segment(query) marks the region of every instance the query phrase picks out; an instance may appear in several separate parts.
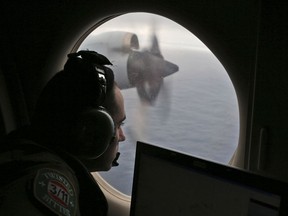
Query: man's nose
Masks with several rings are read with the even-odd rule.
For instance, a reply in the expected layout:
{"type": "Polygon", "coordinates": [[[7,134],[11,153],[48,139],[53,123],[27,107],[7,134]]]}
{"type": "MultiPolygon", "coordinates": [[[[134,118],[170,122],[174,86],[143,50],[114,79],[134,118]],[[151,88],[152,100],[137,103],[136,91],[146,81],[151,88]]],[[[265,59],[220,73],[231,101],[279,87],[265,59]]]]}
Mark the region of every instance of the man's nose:
{"type": "Polygon", "coordinates": [[[126,138],[122,128],[120,128],[119,135],[119,142],[122,142],[126,140],[126,138]]]}

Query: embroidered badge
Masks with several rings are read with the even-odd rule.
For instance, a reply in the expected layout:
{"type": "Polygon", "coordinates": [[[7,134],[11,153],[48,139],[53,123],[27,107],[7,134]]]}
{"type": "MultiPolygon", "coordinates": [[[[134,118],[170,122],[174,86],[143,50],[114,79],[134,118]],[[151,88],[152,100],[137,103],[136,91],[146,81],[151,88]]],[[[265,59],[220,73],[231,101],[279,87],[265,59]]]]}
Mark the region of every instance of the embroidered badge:
{"type": "Polygon", "coordinates": [[[76,215],[76,211],[77,207],[75,190],[73,186],[67,177],[55,170],[46,168],[44,169],[40,169],[38,172],[34,182],[34,194],[35,198],[47,207],[52,211],[58,215],[68,216],[72,216],[76,215]]]}

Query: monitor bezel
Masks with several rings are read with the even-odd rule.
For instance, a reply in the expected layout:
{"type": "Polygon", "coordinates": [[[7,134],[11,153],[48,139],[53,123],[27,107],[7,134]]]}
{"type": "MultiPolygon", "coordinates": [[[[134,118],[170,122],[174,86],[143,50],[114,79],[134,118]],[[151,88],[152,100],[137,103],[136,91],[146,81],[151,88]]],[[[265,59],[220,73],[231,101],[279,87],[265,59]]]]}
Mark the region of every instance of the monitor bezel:
{"type": "Polygon", "coordinates": [[[248,187],[252,187],[256,189],[270,193],[281,196],[281,201],[280,205],[279,216],[286,216],[288,212],[288,192],[288,185],[287,183],[274,178],[258,174],[242,169],[223,164],[208,160],[181,152],[176,150],[163,147],[152,144],[145,142],[137,141],[133,180],[132,189],[130,212],[130,216],[134,216],[135,208],[137,200],[137,184],[140,170],[139,169],[139,164],[141,160],[141,156],[145,154],[150,156],[157,157],[170,162],[189,169],[215,177],[235,182],[237,184],[244,185],[248,187]]]}

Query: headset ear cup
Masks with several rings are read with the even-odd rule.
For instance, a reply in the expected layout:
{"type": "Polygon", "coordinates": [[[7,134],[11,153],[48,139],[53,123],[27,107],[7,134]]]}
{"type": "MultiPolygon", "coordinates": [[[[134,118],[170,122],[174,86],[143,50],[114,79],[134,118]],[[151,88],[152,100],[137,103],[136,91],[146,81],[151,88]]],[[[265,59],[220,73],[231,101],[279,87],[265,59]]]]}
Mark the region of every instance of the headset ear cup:
{"type": "Polygon", "coordinates": [[[103,109],[90,109],[85,111],[80,114],[80,116],[76,133],[77,139],[77,143],[79,143],[79,151],[76,153],[79,158],[86,159],[94,159],[102,155],[107,149],[112,140],[115,135],[115,129],[113,120],[111,116],[103,109]]]}

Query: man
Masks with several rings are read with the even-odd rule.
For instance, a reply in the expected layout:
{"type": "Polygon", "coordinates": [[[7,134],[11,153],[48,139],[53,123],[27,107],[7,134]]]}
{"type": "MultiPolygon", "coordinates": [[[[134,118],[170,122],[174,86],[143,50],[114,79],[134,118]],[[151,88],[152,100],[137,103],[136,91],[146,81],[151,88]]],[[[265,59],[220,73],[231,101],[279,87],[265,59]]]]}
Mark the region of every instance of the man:
{"type": "Polygon", "coordinates": [[[107,171],[113,166],[117,166],[117,160],[119,156],[118,150],[119,142],[125,141],[125,136],[121,127],[125,118],[125,114],[123,97],[114,80],[114,75],[111,69],[105,66],[111,64],[107,58],[93,51],[81,51],[69,55],[63,70],[56,74],[47,84],[41,94],[35,109],[35,114],[29,127],[10,133],[2,146],[0,155],[3,159],[0,163],[1,175],[0,198],[0,215],[81,215],[107,215],[108,205],[104,195],[90,173],[92,171],[107,171]]]}

